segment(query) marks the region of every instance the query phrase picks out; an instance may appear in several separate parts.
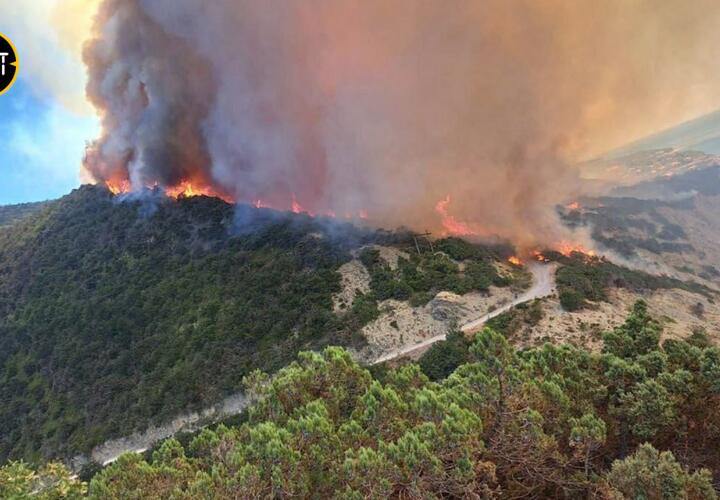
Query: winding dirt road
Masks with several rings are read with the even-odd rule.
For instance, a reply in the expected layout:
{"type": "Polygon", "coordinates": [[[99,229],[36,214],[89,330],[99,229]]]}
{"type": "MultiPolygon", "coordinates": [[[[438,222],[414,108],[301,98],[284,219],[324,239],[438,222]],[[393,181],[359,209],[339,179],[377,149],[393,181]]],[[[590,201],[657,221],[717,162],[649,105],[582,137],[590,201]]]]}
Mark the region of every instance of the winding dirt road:
{"type": "MultiPolygon", "coordinates": [[[[123,438],[111,440],[95,448],[90,457],[84,457],[83,462],[90,458],[105,465],[114,462],[121,454],[132,451],[142,452],[157,442],[179,432],[196,430],[209,421],[217,421],[222,417],[238,414],[251,403],[241,392],[229,397],[218,405],[202,412],[180,416],[170,423],[156,427],[152,427],[142,432],[123,438]]],[[[533,286],[513,300],[495,310],[465,324],[459,328],[464,332],[469,332],[480,328],[485,322],[518,304],[550,295],[553,291],[555,266],[550,264],[533,263],[527,265],[533,276],[533,286]]],[[[398,358],[447,338],[444,334],[390,351],[372,363],[376,364],[398,358]]]]}
{"type": "MultiPolygon", "coordinates": [[[[554,278],[556,266],[551,264],[539,263],[532,263],[527,266],[533,276],[533,285],[526,291],[510,302],[478,318],[460,326],[460,330],[464,332],[470,332],[478,329],[489,320],[507,311],[517,305],[537,298],[541,298],[552,294],[555,286],[554,278]]],[[[374,361],[372,364],[377,364],[399,358],[410,353],[446,339],[446,334],[442,334],[424,340],[417,343],[408,345],[392,350],[374,361]]]]}

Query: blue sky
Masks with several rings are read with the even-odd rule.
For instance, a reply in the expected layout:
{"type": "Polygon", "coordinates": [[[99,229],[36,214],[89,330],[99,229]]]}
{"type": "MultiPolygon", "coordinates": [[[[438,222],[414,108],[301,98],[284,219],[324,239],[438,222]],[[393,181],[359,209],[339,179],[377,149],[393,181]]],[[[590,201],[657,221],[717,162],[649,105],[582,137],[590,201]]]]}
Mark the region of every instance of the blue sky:
{"type": "Polygon", "coordinates": [[[97,135],[97,125],[95,116],[78,114],[40,95],[26,82],[22,72],[15,85],[6,93],[0,96],[0,135],[2,139],[0,161],[0,205],[42,200],[59,197],[80,184],[79,171],[86,141],[97,135]]]}
{"type": "Polygon", "coordinates": [[[0,0],[0,31],[12,40],[17,51],[20,65],[18,78],[14,86],[0,97],[0,205],[57,198],[80,184],[80,168],[86,142],[99,136],[99,126],[93,108],[85,101],[84,92],[86,76],[81,57],[81,46],[87,35],[97,0],[0,0]]]}

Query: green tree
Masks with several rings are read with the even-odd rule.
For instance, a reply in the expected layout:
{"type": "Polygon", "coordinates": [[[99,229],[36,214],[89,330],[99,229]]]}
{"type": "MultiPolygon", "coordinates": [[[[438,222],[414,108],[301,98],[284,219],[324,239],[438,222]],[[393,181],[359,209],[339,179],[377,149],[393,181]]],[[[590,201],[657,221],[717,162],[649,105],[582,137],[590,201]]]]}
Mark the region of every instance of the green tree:
{"type": "Polygon", "coordinates": [[[667,389],[657,381],[653,379],[649,379],[638,384],[628,393],[621,395],[620,410],[625,414],[625,418],[631,422],[631,429],[634,435],[642,439],[649,439],[673,424],[677,415],[673,402],[667,389]]]}
{"type": "Polygon", "coordinates": [[[649,444],[642,444],[634,454],[622,460],[616,460],[606,478],[612,492],[621,495],[622,498],[658,500],[672,500],[683,498],[695,500],[704,499],[713,499],[717,497],[712,485],[710,472],[704,469],[691,473],[682,467],[670,452],[659,452],[649,444]]]}
{"type": "Polygon", "coordinates": [[[635,303],[630,314],[623,325],[604,335],[603,339],[604,343],[603,352],[611,353],[622,358],[631,358],[648,353],[658,348],[661,331],[660,325],[648,314],[647,304],[641,300],[635,303]]]}
{"type": "Polygon", "coordinates": [[[517,371],[514,365],[516,359],[514,349],[510,346],[505,337],[486,326],[476,337],[470,349],[470,354],[482,372],[486,373],[497,385],[497,396],[495,410],[495,421],[492,427],[495,428],[501,419],[503,414],[506,410],[508,396],[512,390],[512,384],[516,381],[517,371]]]}
{"type": "MultiPolygon", "coordinates": [[[[684,341],[638,342],[641,333],[652,321],[632,312],[617,351],[598,353],[570,346],[549,345],[518,351],[501,335],[489,328],[477,334],[468,353],[469,359],[444,378],[433,382],[416,363],[386,369],[376,380],[342,348],[330,347],[319,353],[303,352],[296,361],[272,375],[256,371],[244,379],[254,403],[244,420],[203,430],[192,437],[170,438],[144,457],[128,453],[94,476],[88,489],[91,498],[388,498],[579,498],[584,497],[661,499],[668,498],[715,498],[709,469],[690,472],[701,463],[716,472],[720,467],[716,452],[720,441],[720,395],[718,391],[718,349],[697,347],[684,341]]],[[[43,486],[47,495],[54,495],[62,481],[37,479],[41,477],[64,477],[59,473],[36,472],[21,463],[0,469],[0,495],[21,498],[43,486]]],[[[65,475],[74,489],[85,485],[65,475]]]]}
{"type": "Polygon", "coordinates": [[[70,500],[83,498],[87,490],[86,484],[76,479],[61,463],[50,463],[35,471],[26,464],[21,462],[12,462],[0,468],[0,498],[11,500],[20,500],[28,498],[36,498],[42,500],[70,500]]]}
{"type": "Polygon", "coordinates": [[[604,444],[606,437],[606,426],[604,421],[591,413],[587,413],[579,418],[571,418],[569,422],[571,427],[570,432],[569,444],[582,458],[584,467],[585,477],[589,476],[592,455],[598,448],[604,444]]]}
{"type": "Polygon", "coordinates": [[[466,339],[463,333],[458,331],[449,333],[446,340],[433,344],[422,356],[418,362],[423,372],[432,380],[436,381],[445,378],[449,375],[459,366],[468,361],[468,355],[469,343],[466,339]]]}

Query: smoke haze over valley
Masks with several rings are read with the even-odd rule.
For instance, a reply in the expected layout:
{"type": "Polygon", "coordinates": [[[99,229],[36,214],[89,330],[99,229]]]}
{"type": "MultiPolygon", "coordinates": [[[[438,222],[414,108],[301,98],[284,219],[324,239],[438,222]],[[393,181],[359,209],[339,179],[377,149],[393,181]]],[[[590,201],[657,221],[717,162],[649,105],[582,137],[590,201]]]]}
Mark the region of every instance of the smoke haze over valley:
{"type": "Polygon", "coordinates": [[[189,188],[246,203],[354,217],[366,213],[378,224],[509,238],[522,246],[558,241],[566,237],[553,212],[553,203],[576,197],[579,186],[576,162],[720,104],[711,89],[720,82],[720,71],[711,70],[720,35],[713,34],[718,16],[706,15],[709,2],[664,2],[660,9],[651,2],[458,2],[451,8],[439,2],[352,2],[290,1],[282,9],[252,1],[200,3],[189,1],[106,0],[101,3],[83,56],[89,70],[88,98],[99,111],[104,131],[86,153],[85,168],[91,177],[122,190],[158,185],[176,193],[189,188]],[[684,23],[692,23],[693,29],[678,29],[684,23]]]}

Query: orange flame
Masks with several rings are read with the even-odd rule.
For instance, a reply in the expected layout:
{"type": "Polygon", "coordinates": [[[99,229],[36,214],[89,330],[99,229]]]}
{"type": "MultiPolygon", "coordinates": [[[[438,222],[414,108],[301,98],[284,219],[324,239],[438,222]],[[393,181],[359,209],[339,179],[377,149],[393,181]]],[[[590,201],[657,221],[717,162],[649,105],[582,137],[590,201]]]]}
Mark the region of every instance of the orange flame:
{"type": "Polygon", "coordinates": [[[292,212],[298,214],[305,211],[304,209],[297,200],[295,195],[293,192],[292,197],[292,201],[291,208],[292,212]]]}
{"type": "Polygon", "coordinates": [[[539,262],[547,262],[548,260],[540,251],[536,250],[532,252],[533,256],[533,258],[539,262]]]}
{"type": "Polygon", "coordinates": [[[450,195],[448,194],[445,199],[438,201],[435,207],[436,212],[442,216],[441,223],[447,234],[458,236],[467,236],[480,235],[479,231],[475,230],[471,225],[465,222],[457,220],[455,216],[449,214],[448,207],[451,201],[450,195]]]}
{"type": "Polygon", "coordinates": [[[590,257],[596,256],[595,251],[588,249],[581,244],[563,241],[557,244],[557,251],[567,257],[576,252],[584,254],[590,257]]]}
{"type": "Polygon", "coordinates": [[[165,193],[169,196],[177,199],[182,198],[189,198],[199,196],[204,196],[220,198],[228,203],[234,203],[233,199],[219,192],[208,186],[202,185],[188,181],[184,181],[176,186],[166,188],[165,193]]]}
{"type": "Polygon", "coordinates": [[[117,195],[127,193],[131,191],[129,181],[125,180],[117,181],[109,180],[105,182],[108,189],[113,195],[117,195]]]}
{"type": "Polygon", "coordinates": [[[566,209],[571,210],[578,210],[583,207],[581,205],[578,201],[573,201],[573,202],[567,205],[566,204],[566,209]]]}
{"type": "Polygon", "coordinates": [[[512,256],[508,258],[508,262],[513,265],[518,266],[522,266],[523,264],[522,260],[518,257],[516,256],[512,256]]]}
{"type": "MultiPolygon", "coordinates": [[[[165,188],[164,191],[167,196],[177,199],[204,196],[219,198],[231,204],[235,203],[235,200],[204,183],[187,180],[181,182],[175,186],[165,188]]],[[[115,195],[132,192],[132,186],[128,180],[106,180],[105,184],[110,192],[115,195]]],[[[291,212],[298,214],[303,213],[314,217],[316,213],[305,209],[297,199],[296,195],[292,193],[291,212]]],[[[368,219],[368,213],[364,208],[355,213],[346,211],[344,215],[346,219],[368,219]]],[[[256,208],[275,208],[273,205],[259,198],[252,200],[251,204],[256,208]]],[[[337,218],[336,212],[330,208],[320,213],[324,216],[331,218],[337,218]]],[[[157,184],[153,186],[146,186],[150,189],[154,189],[158,188],[157,184]]]]}
{"type": "Polygon", "coordinates": [[[166,188],[166,195],[176,198],[183,197],[192,197],[197,196],[202,193],[198,193],[191,182],[183,182],[177,186],[170,188],[166,188]]]}

